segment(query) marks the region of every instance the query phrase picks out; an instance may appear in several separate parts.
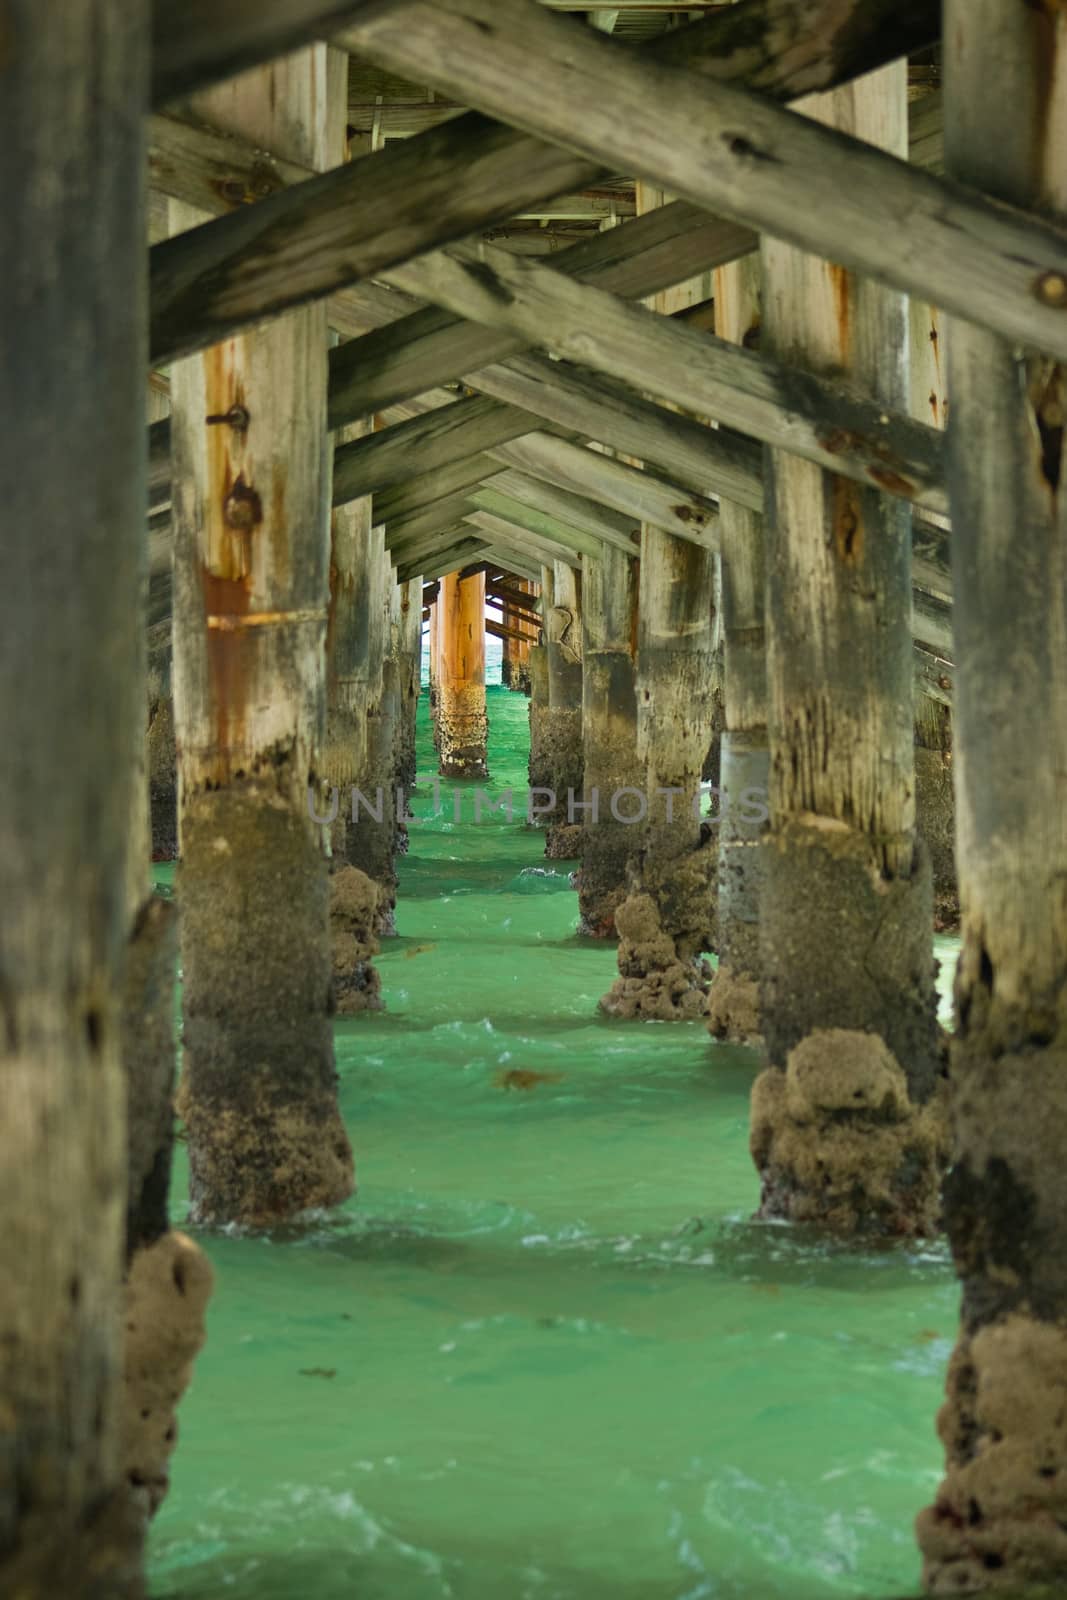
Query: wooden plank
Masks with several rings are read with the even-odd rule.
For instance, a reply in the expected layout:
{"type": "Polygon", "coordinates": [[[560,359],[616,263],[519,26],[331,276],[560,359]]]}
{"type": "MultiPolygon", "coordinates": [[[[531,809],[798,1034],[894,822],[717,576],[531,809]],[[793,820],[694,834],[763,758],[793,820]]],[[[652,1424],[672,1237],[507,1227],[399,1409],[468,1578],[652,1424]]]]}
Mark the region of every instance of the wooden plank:
{"type": "Polygon", "coordinates": [[[539,635],[493,621],[487,617],[485,621],[485,631],[493,637],[504,639],[509,639],[536,645],[539,640],[539,635]]]}
{"type": "Polygon", "coordinates": [[[389,558],[394,565],[411,566],[421,561],[435,559],[445,550],[450,549],[457,540],[469,536],[469,530],[461,518],[430,532],[397,540],[388,547],[389,558]]]}
{"type": "Polygon", "coordinates": [[[628,385],[574,363],[530,353],[467,375],[468,386],[514,407],[515,417],[537,415],[539,429],[547,422],[560,437],[591,438],[649,464],[665,478],[697,494],[722,493],[757,511],[762,505],[762,448],[756,440],[725,426],[714,428],[659,404],[628,385]]]}
{"type": "Polygon", "coordinates": [[[359,21],[344,37],[365,58],[413,73],[436,89],[459,93],[482,110],[611,165],[648,178],[696,204],[755,226],[801,249],[820,253],[877,281],[925,297],[966,320],[1067,358],[1067,229],[930,174],[856,139],[775,106],[765,96],[626,49],[613,39],[549,13],[530,0],[411,0],[359,21]]]}

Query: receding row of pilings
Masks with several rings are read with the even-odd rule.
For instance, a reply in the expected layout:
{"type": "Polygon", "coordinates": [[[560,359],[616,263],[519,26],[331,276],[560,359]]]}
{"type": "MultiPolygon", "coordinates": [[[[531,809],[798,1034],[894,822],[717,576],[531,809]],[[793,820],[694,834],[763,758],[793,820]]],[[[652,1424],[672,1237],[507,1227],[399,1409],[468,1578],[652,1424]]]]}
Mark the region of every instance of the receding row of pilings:
{"type": "MultiPolygon", "coordinates": [[[[167,750],[176,750],[187,1118],[196,1216],[265,1223],[347,1195],[354,1175],[338,1107],[330,1018],[340,988],[328,906],[341,905],[350,996],[374,1001],[367,965],[376,924],[388,916],[404,807],[388,778],[409,773],[418,598],[396,586],[372,527],[329,520],[323,316],[305,310],[173,372],[174,656],[154,649],[150,742],[144,743],[144,189],[149,17],[140,0],[68,0],[45,29],[31,0],[7,0],[0,63],[4,217],[16,248],[1,250],[0,668],[6,764],[0,801],[0,1060],[5,1136],[0,1223],[0,1591],[23,1597],[136,1595],[141,1524],[165,1487],[173,1408],[199,1340],[209,1274],[197,1249],[168,1228],[175,918],[147,892],[146,786],[163,807],[167,750]],[[380,843],[331,814],[330,795],[355,771],[380,843]],[[366,559],[345,565],[348,534],[366,559]]],[[[955,321],[949,341],[956,751],[937,712],[912,713],[905,526],[880,499],[776,452],[768,457],[766,524],[722,529],[719,589],[703,548],[644,541],[640,574],[628,556],[545,577],[546,645],[529,653],[538,769],[550,785],[574,771],[575,652],[581,637],[582,804],[596,774],[647,801],[632,850],[606,850],[581,890],[589,929],[617,928],[627,967],[610,1002],[650,1017],[698,1012],[708,980],[699,957],[710,942],[726,957],[707,998],[717,1030],[765,1040],[752,1132],[766,1214],[907,1235],[934,1227],[946,1075],[933,1019],[930,873],[915,817],[915,745],[954,767],[963,940],[950,1059],[952,1163],[943,1210],[965,1297],[940,1425],[949,1471],[919,1530],[931,1589],[951,1594],[1067,1572],[1067,1210],[1061,1171],[1067,1124],[1067,587],[1063,364],[1026,350],[1022,288],[1046,326],[1067,307],[1067,255],[1054,222],[1013,266],[1013,340],[955,321]],[[766,762],[767,825],[749,834],[680,812],[697,771],[743,793],[766,762]],[[717,628],[723,644],[723,730],[715,757],[717,628]]],[[[1004,264],[1015,212],[1067,213],[1063,5],[946,0],[946,167],[961,186],[922,191],[981,261],[1004,264]]],[[[900,408],[905,311],[898,296],[768,243],[760,337],[782,363],[831,371],[900,408]]],[[[321,47],[200,104],[211,119],[307,169],[338,158],[341,97],[332,113],[321,47]]],[[[895,146],[905,84],[897,71],[803,109],[895,146]]],[[[476,681],[475,642],[457,604],[449,756],[479,748],[459,686],[476,681]]],[[[752,342],[751,288],[722,279],[721,332],[752,342]]],[[[748,164],[752,190],[784,156],[731,132],[720,159],[748,164]]],[[[474,14],[470,48],[499,49],[486,0],[455,0],[438,15],[474,14]]],[[[539,12],[495,1],[503,40],[546,25],[539,12]]],[[[914,304],[908,318],[937,351],[937,323],[914,304]]],[[[785,141],[766,104],[744,126],[785,141]]],[[[973,312],[1008,326],[992,288],[973,312]]],[[[750,10],[736,39],[745,58],[759,17],[750,10]]],[[[911,406],[944,411],[936,380],[911,406]]],[[[631,94],[643,66],[617,55],[631,94]]]]}

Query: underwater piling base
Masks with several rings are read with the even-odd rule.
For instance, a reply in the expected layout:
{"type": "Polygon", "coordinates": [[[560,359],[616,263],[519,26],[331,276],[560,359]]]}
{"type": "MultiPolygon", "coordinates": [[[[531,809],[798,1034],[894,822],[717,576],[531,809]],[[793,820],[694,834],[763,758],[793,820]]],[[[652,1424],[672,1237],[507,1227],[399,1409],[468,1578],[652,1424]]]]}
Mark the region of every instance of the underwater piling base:
{"type": "Polygon", "coordinates": [[[338,1112],[331,1017],[332,960],[328,919],[328,867],[315,826],[266,783],[248,781],[188,798],[183,817],[183,854],[175,883],[181,910],[184,981],[183,1068],[177,1106],[188,1132],[192,1218],[199,1222],[268,1226],[312,1207],[331,1206],[347,1198],[353,1186],[351,1149],[338,1112]]]}

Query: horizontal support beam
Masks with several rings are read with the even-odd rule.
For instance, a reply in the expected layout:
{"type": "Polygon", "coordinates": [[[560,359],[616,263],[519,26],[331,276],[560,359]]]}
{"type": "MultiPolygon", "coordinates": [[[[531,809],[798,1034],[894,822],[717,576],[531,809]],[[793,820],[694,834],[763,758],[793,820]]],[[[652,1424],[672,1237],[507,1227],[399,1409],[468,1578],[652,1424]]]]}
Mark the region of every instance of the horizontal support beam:
{"type": "Polygon", "coordinates": [[[539,641],[539,635],[532,634],[494,621],[487,617],[485,621],[485,630],[490,636],[504,640],[512,640],[536,645],[539,641]]]}
{"type": "Polygon", "coordinates": [[[161,366],[216,342],[268,316],[326,295],[419,254],[505,219],[520,205],[547,199],[569,187],[575,161],[561,152],[538,172],[531,170],[510,131],[478,115],[468,115],[342,166],[151,246],[149,262],[151,362],[161,366]]]}
{"type": "MultiPolygon", "coordinates": [[[[577,565],[580,555],[598,556],[604,541],[595,535],[575,527],[511,493],[494,486],[485,487],[470,497],[474,513],[483,512],[500,519],[567,554],[577,565]]],[[[504,476],[509,488],[522,488],[504,476]]]]}
{"type": "Polygon", "coordinates": [[[917,693],[925,694],[939,703],[951,706],[953,702],[955,669],[950,661],[916,644],[914,650],[915,684],[917,693]]]}
{"type": "MultiPolygon", "coordinates": [[[[445,464],[427,473],[414,476],[375,497],[372,515],[375,523],[384,523],[389,529],[398,521],[447,498],[477,486],[500,471],[499,465],[486,454],[445,464]]],[[[343,504],[335,488],[334,504],[343,504]]]]}
{"type": "Polygon", "coordinates": [[[627,48],[613,38],[548,12],[530,0],[405,0],[358,21],[344,36],[354,49],[378,65],[409,72],[438,91],[461,93],[481,110],[615,168],[633,172],[713,212],[721,213],[908,293],[917,294],[962,319],[1067,360],[1067,230],[1041,215],[1025,212],[912,166],[866,143],[775,105],[765,96],[627,48]]]}
{"type": "Polygon", "coordinates": [[[662,481],[645,470],[619,462],[606,455],[536,431],[488,452],[497,463],[531,473],[546,483],[614,509],[637,524],[650,523],[688,541],[713,550],[719,550],[718,508],[710,499],[662,481]]]}
{"type": "Polygon", "coordinates": [[[609,294],[544,266],[482,244],[476,264],[444,251],[400,270],[396,278],[446,308],[508,330],[559,355],[700,414],[706,414],[830,469],[940,512],[948,511],[944,477],[944,435],[910,417],[885,411],[877,403],[834,382],[778,363],[609,294]]]}
{"type": "MultiPolygon", "coordinates": [[[[636,553],[640,534],[639,526],[632,517],[620,513],[589,496],[561,489],[538,473],[506,467],[486,486],[500,493],[508,495],[531,510],[553,518],[560,523],[629,555],[636,553]]],[[[599,549],[590,553],[599,555],[599,549]]]]}
{"type": "Polygon", "coordinates": [[[501,507],[500,512],[472,509],[466,520],[470,526],[483,533],[492,541],[494,548],[530,563],[531,570],[539,572],[540,566],[559,560],[577,569],[581,567],[581,555],[568,544],[562,543],[525,525],[531,518],[525,515],[526,508],[518,508],[519,514],[523,515],[523,523],[519,523],[507,514],[508,504],[502,500],[496,503],[501,507]]]}
{"type": "Polygon", "coordinates": [[[486,544],[475,537],[460,540],[451,550],[444,552],[426,567],[419,565],[403,565],[396,568],[397,583],[408,582],[421,576],[434,578],[443,577],[469,561],[485,554],[488,548],[486,544]]]}
{"type": "Polygon", "coordinates": [[[462,520],[472,508],[469,494],[461,492],[433,503],[385,525],[385,545],[391,550],[394,546],[414,539],[423,534],[436,532],[462,520]]]}
{"type": "MultiPolygon", "coordinates": [[[[161,365],[297,303],[326,295],[364,276],[558,195],[586,187],[602,175],[602,165],[468,114],[388,148],[153,247],[150,259],[151,303],[150,348],[161,365]]],[[[722,16],[652,41],[641,57],[687,61],[689,70],[758,78],[764,94],[797,94],[838,82],[883,61],[890,36],[895,54],[929,34],[929,0],[867,0],[862,14],[836,43],[841,0],[815,0],[808,6],[805,38],[786,38],[778,15],[784,0],[745,0],[740,19],[722,16]]],[[[364,30],[409,10],[397,1],[363,0],[346,41],[360,54],[364,30]]],[[[173,37],[190,8],[176,0],[158,0],[160,35],[175,60],[182,52],[173,37]]],[[[280,27],[294,25],[288,9],[295,6],[303,26],[314,11],[313,0],[283,0],[269,11],[280,27]]],[[[251,10],[251,0],[230,0],[247,33],[268,32],[261,6],[251,10]]],[[[185,48],[193,56],[199,13],[215,0],[195,0],[185,48]]],[[[221,48],[229,5],[222,20],[211,18],[221,48]]],[[[612,50],[613,41],[582,28],[612,50]]],[[[556,27],[560,21],[544,13],[543,20],[556,27]]],[[[434,15],[428,7],[420,25],[434,15]]]]}

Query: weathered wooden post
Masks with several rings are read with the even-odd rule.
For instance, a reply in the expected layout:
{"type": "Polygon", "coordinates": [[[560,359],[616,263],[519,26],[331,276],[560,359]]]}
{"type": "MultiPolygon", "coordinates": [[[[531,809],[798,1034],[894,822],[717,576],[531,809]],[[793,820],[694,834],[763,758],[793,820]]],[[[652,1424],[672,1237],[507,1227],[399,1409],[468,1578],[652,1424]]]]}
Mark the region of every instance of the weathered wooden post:
{"type": "MultiPolygon", "coordinates": [[[[751,1143],[762,1184],[761,1215],[816,1221],[841,1232],[929,1233],[937,1227],[942,1144],[931,930],[930,864],[914,830],[910,514],[904,502],[862,488],[782,451],[771,451],[767,525],[769,730],[771,759],[771,824],[761,898],[761,1012],[770,1065],[754,1086],[751,1143]]],[[[821,371],[846,371],[888,405],[907,405],[907,317],[904,299],[829,263],[768,239],[764,243],[764,343],[778,360],[821,371]]],[[[837,92],[802,103],[808,114],[905,155],[906,81],[903,61],[837,92]]]]}
{"type": "Polygon", "coordinates": [[[464,579],[454,572],[442,578],[439,602],[441,618],[439,701],[440,747],[440,775],[455,778],[488,777],[487,752],[488,726],[485,695],[485,573],[464,579]]]}
{"type": "Polygon", "coordinates": [[[398,793],[403,795],[403,803],[399,808],[399,820],[402,830],[404,817],[408,815],[407,799],[415,785],[417,772],[416,735],[417,706],[421,690],[422,591],[423,583],[420,576],[401,585],[398,653],[400,688],[400,714],[396,782],[398,793]]]}
{"type": "MultiPolygon", "coordinates": [[[[149,866],[153,828],[150,807],[151,740],[144,737],[143,707],[137,719],[137,758],[131,790],[125,894],[128,940],[121,1020],[121,1053],[126,1089],[126,1278],[123,1294],[123,1323],[125,1328],[122,1451],[125,1477],[134,1511],[145,1526],[161,1505],[169,1484],[168,1466],[176,1435],[175,1413],[205,1335],[204,1317],[213,1282],[211,1266],[197,1243],[169,1226],[169,1195],[174,1137],[175,1036],[174,1025],[178,943],[176,910],[172,902],[153,893],[149,866]]],[[[145,682],[146,637],[142,626],[137,635],[136,679],[145,682]]]]}
{"type": "Polygon", "coordinates": [[[440,584],[437,595],[432,603],[429,628],[429,682],[431,719],[434,749],[439,753],[440,747],[440,637],[441,617],[440,584]]]}
{"type": "MultiPolygon", "coordinates": [[[[709,1027],[717,1037],[751,1043],[761,1038],[759,1003],[759,902],[769,797],[763,516],[724,498],[720,499],[721,569],[721,615],[724,649],[724,694],[725,728],[721,739],[717,916],[718,967],[709,992],[709,1027]]],[[[760,259],[755,255],[715,273],[715,330],[718,336],[752,349],[760,342],[760,259]]]]}
{"type": "MultiPolygon", "coordinates": [[[[325,744],[319,766],[321,785],[320,814],[333,816],[331,827],[330,921],[333,956],[334,1003],[341,1016],[381,1008],[380,977],[371,960],[377,952],[381,893],[378,881],[367,872],[366,838],[359,832],[363,817],[359,796],[366,791],[372,707],[380,696],[383,629],[379,591],[383,549],[381,529],[371,529],[371,498],[363,496],[334,509],[331,521],[330,598],[326,646],[327,668],[327,716],[325,744]]],[[[345,440],[362,435],[366,425],[358,424],[344,432],[345,440]]]]}
{"type": "Polygon", "coordinates": [[[633,794],[644,794],[644,769],[637,750],[637,709],[634,656],[637,620],[638,560],[605,544],[599,557],[583,558],[582,605],[582,682],[583,802],[580,870],[578,884],[581,931],[594,937],[615,938],[615,911],[627,892],[627,862],[632,851],[640,845],[640,829],[628,821],[633,809],[633,794]]]}
{"type": "Polygon", "coordinates": [[[394,859],[396,840],[395,798],[395,752],[399,703],[395,655],[391,648],[390,603],[395,584],[382,526],[369,526],[360,562],[360,582],[351,597],[350,629],[354,644],[352,695],[362,739],[355,755],[354,783],[345,791],[342,802],[344,825],[343,860],[377,887],[376,907],[370,919],[375,934],[391,935],[395,930],[396,877],[394,859]]]}
{"type": "MultiPolygon", "coordinates": [[[[172,446],[175,534],[175,705],[179,750],[184,1047],[180,1108],[188,1128],[193,1214],[203,1220],[261,1225],[346,1198],[353,1184],[351,1150],[338,1112],[331,1023],[331,961],[325,835],[312,813],[326,710],[324,645],[328,610],[329,489],[326,419],[327,314],[322,304],[291,313],[257,334],[231,339],[174,367],[172,377],[172,446]]],[[[234,80],[197,101],[200,115],[283,156],[317,168],[327,165],[326,47],[317,47],[234,80]]]]}
{"type": "MultiPolygon", "coordinates": [[[[501,666],[501,685],[513,690],[516,686],[518,655],[518,642],[506,634],[502,641],[501,666]]],[[[502,624],[506,629],[515,626],[515,614],[505,602],[501,609],[502,624]]]]}
{"type": "MultiPolygon", "coordinates": [[[[326,738],[319,763],[322,791],[321,814],[331,815],[330,925],[333,967],[333,999],[338,1015],[351,1015],[381,1008],[381,980],[372,962],[380,947],[378,937],[383,898],[382,886],[366,871],[360,848],[368,843],[358,832],[362,816],[356,792],[366,788],[369,751],[370,710],[380,696],[383,626],[380,620],[379,587],[384,551],[382,530],[372,528],[372,499],[366,495],[335,506],[332,512],[329,577],[329,611],[326,642],[327,690],[326,738]]],[[[348,155],[346,138],[349,57],[343,50],[330,50],[327,62],[328,148],[336,164],[348,155]]],[[[373,423],[364,419],[341,431],[337,443],[347,443],[372,431],[373,423]]]]}
{"type": "Polygon", "coordinates": [[[121,1283],[126,1205],[126,1086],[120,1051],[131,851],[147,848],[129,829],[145,729],[142,589],[145,509],[144,390],[147,350],[144,266],[148,7],[136,0],[70,0],[45,25],[31,0],[13,0],[4,8],[0,57],[0,187],[6,240],[0,254],[0,308],[4,356],[0,368],[0,506],[0,725],[5,753],[0,791],[0,1100],[3,1134],[0,1225],[0,1593],[94,1600],[140,1593],[140,1530],[123,1477],[121,1283]]]}
{"type": "Polygon", "coordinates": [[[712,616],[715,564],[712,552],[648,525],[642,530],[636,668],[638,748],[644,778],[641,793],[621,799],[616,809],[633,820],[634,843],[627,897],[617,907],[619,978],[599,1004],[609,1014],[679,1020],[704,1015],[710,971],[701,953],[711,948],[714,935],[714,880],[717,854],[712,827],[702,817],[701,779],[708,748],[712,697],[712,616]]]}
{"type": "MultiPolygon", "coordinates": [[[[617,908],[619,978],[599,1004],[610,1014],[676,1020],[704,1014],[711,969],[701,955],[713,946],[716,855],[711,827],[702,819],[701,784],[709,752],[713,716],[715,560],[713,552],[676,538],[657,526],[642,525],[636,663],[638,750],[642,766],[642,795],[621,802],[635,834],[627,895],[617,908]]],[[[710,282],[695,278],[654,296],[648,303],[665,316],[682,309],[710,293],[710,282]]],[[[667,198],[663,190],[639,180],[636,194],[638,215],[660,208],[667,198]]]]}
{"type": "Polygon", "coordinates": [[[549,697],[548,653],[546,619],[553,600],[554,587],[553,570],[550,566],[542,566],[536,604],[541,616],[541,643],[529,646],[528,663],[530,683],[529,723],[530,735],[528,774],[531,790],[551,790],[552,774],[549,759],[548,731],[549,697]]]}
{"type": "MultiPolygon", "coordinates": [[[[1020,1588],[1042,1579],[1059,1593],[1067,1567],[1067,1446],[1062,1407],[1067,1378],[1067,1192],[1062,1181],[1067,1115],[1067,504],[1063,458],[1067,384],[1064,364],[955,321],[949,329],[949,452],[956,670],[955,703],[957,827],[963,946],[957,973],[952,1054],[952,1166],[945,1185],[945,1219],[962,1288],[962,1319],[937,1428],[946,1451],[946,1474],[933,1505],[918,1519],[926,1586],[936,1594],[1020,1588]]],[[[945,11],[945,155],[950,176],[1033,211],[1067,215],[1067,16],[1062,7],[1009,5],[1000,0],[948,0],[945,11]]],[[[1036,275],[1034,298],[1067,314],[1067,265],[1036,275]]]]}
{"type": "MultiPolygon", "coordinates": [[[[513,679],[511,687],[514,691],[523,693],[529,696],[531,691],[529,661],[529,654],[531,647],[529,639],[515,640],[515,655],[513,665],[513,679]]],[[[516,584],[519,591],[533,599],[535,592],[535,585],[531,580],[523,579],[516,584]]],[[[529,624],[523,621],[522,626],[526,632],[529,628],[529,624]]]]}
{"type": "Polygon", "coordinates": [[[569,859],[578,854],[579,827],[575,805],[582,790],[582,595],[580,570],[557,559],[552,567],[552,601],[545,613],[548,678],[548,714],[545,730],[547,763],[550,775],[549,785],[555,797],[554,809],[547,815],[548,827],[545,852],[549,858],[569,859]]]}
{"type": "MultiPolygon", "coordinates": [[[[171,861],[177,858],[177,765],[171,680],[172,655],[171,644],[171,624],[168,607],[167,620],[153,627],[150,622],[147,692],[147,755],[150,803],[152,860],[171,861]]],[[[147,420],[150,425],[169,416],[169,395],[150,382],[147,397],[147,420]]],[[[169,572],[159,576],[169,584],[169,572]]]]}
{"type": "MultiPolygon", "coordinates": [[[[955,861],[955,812],[952,763],[952,714],[949,706],[921,692],[916,694],[915,753],[916,828],[930,855],[933,890],[935,929],[954,929],[959,923],[959,895],[955,861]]],[[[912,414],[929,425],[944,429],[949,412],[943,321],[937,308],[913,296],[909,302],[910,344],[910,407],[912,414]]],[[[937,518],[946,527],[947,519],[937,518]]]]}

